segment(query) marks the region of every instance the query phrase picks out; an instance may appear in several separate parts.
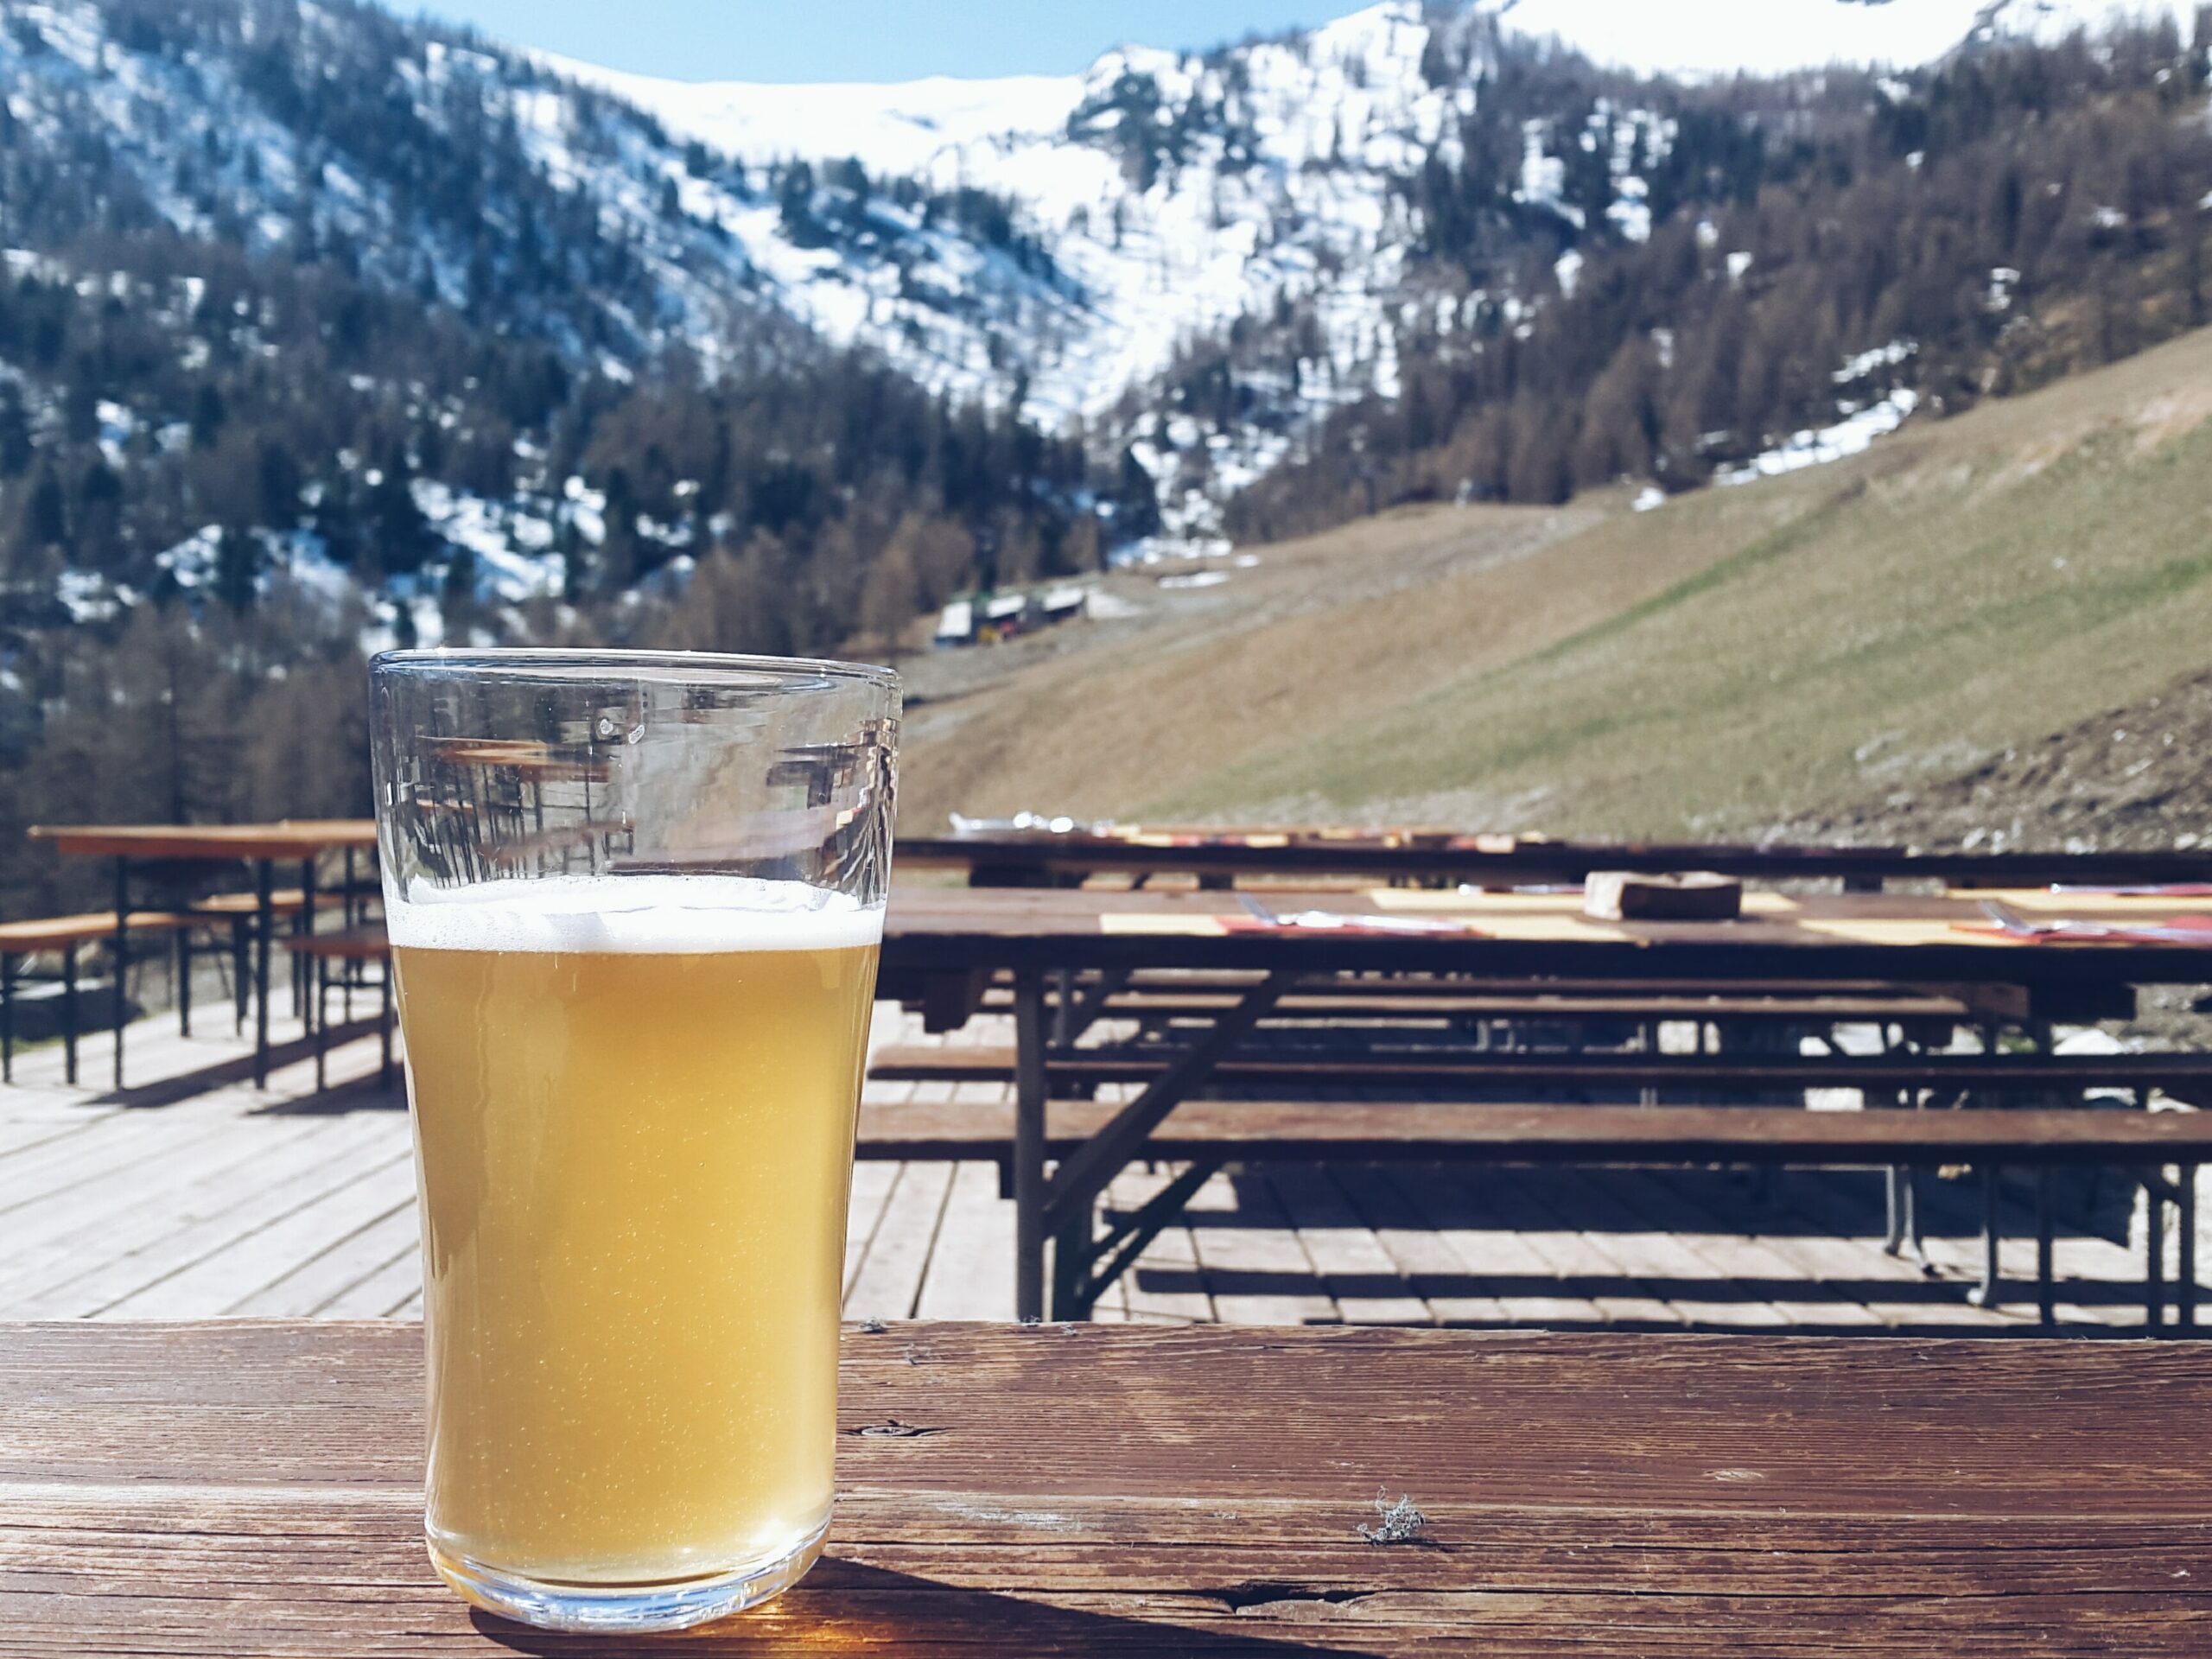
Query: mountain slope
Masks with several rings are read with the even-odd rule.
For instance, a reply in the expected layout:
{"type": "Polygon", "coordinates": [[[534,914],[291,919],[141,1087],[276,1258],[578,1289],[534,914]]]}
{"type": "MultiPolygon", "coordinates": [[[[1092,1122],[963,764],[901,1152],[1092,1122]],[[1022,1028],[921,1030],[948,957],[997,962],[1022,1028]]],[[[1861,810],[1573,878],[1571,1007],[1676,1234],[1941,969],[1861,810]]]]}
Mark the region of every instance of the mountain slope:
{"type": "MultiPolygon", "coordinates": [[[[2060,42],[2077,30],[2163,21],[2190,39],[2196,0],[1726,0],[1675,7],[1612,0],[1387,0],[1313,30],[1196,54],[1125,46],[1103,54],[1082,75],[881,86],[683,83],[542,60],[652,111],[671,132],[754,162],[786,157],[922,178],[941,192],[981,186],[1008,200],[1067,281],[1075,302],[998,340],[1031,404],[1049,420],[1103,419],[1161,483],[1171,528],[1210,526],[1213,506],[1294,452],[1316,418],[1349,405],[1399,396],[1408,351],[1453,350],[1573,293],[1586,250],[1645,240],[1674,208],[1749,197],[1743,152],[1783,148],[1836,128],[1840,106],[1900,101],[1910,88],[1864,73],[1871,67],[1915,71],[1981,47],[2060,42]],[[1144,418],[1192,401],[1175,372],[1192,345],[1273,331],[1278,347],[1214,372],[1234,384],[1217,414],[1168,429],[1144,418]],[[1653,76],[1786,75],[1834,62],[1861,66],[1837,85],[1690,96],[1653,76]],[[1480,239],[1464,234],[1468,219],[1503,221],[1480,239]]],[[[989,393],[1004,382],[961,380],[941,346],[917,355],[901,335],[909,321],[789,281],[785,302],[834,338],[874,343],[925,378],[989,393]]],[[[1846,340],[1832,369],[1888,340],[1846,340]]]]}
{"type": "MultiPolygon", "coordinates": [[[[1561,513],[1497,508],[1428,509],[1400,517],[1394,550],[1369,524],[1262,556],[1255,577],[1303,563],[1324,589],[1424,541],[1497,539],[1510,524],[1537,546],[1336,607],[1271,618],[1262,603],[1098,641],[917,716],[907,774],[922,784],[915,811],[1045,810],[1101,815],[1414,819],[1619,835],[1743,834],[1790,818],[1846,822],[1855,804],[1905,796],[2203,672],[2212,610],[2212,334],[2201,330],[2121,365],[1907,434],[1834,467],[1679,499],[1638,515],[1618,494],[1587,498],[1561,513]],[[1202,727],[1173,710],[1206,708],[1202,727]]],[[[2202,755],[2166,756],[2167,775],[2202,790],[2202,755]]]]}

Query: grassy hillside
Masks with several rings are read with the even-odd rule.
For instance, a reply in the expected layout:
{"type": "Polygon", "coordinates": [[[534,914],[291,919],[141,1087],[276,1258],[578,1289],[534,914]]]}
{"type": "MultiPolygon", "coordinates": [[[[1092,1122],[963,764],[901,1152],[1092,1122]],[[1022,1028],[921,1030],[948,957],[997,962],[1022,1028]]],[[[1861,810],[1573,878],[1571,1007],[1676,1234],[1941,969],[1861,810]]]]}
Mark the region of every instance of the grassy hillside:
{"type": "Polygon", "coordinates": [[[1558,511],[1430,508],[1262,551],[1262,566],[1184,604],[964,671],[971,683],[930,701],[938,664],[924,664],[906,773],[911,822],[1023,807],[1126,816],[1414,818],[1607,834],[1726,833],[1891,797],[2139,699],[2212,665],[2212,332],[2200,332],[2120,365],[1947,422],[1916,424],[1856,460],[1742,488],[1702,492],[1638,515],[1610,493],[1558,511]]]}

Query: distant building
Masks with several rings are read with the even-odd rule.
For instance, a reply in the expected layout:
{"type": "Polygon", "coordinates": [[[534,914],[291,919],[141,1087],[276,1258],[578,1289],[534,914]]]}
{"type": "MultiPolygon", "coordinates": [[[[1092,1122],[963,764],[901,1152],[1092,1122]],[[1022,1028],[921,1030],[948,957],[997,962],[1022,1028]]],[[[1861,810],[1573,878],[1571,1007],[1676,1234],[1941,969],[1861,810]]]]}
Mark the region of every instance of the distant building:
{"type": "Polygon", "coordinates": [[[948,649],[1008,639],[1039,627],[1056,625],[1089,613],[1090,589],[1071,583],[1059,583],[1037,596],[1020,592],[969,596],[952,600],[943,607],[932,638],[936,648],[948,649]]]}
{"type": "Polygon", "coordinates": [[[934,644],[940,648],[963,646],[973,644],[975,637],[974,602],[967,599],[957,599],[948,603],[943,610],[934,634],[934,644]]]}

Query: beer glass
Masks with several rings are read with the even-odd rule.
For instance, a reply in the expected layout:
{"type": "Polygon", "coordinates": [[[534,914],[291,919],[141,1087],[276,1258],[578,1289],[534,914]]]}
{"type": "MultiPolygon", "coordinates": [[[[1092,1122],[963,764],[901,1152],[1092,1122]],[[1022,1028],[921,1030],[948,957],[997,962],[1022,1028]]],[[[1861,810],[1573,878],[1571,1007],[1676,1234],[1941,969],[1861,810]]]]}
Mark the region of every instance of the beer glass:
{"type": "Polygon", "coordinates": [[[754,1605],[796,1582],[819,1553],[832,1501],[838,1313],[855,1124],[889,867],[899,691],[890,671],[842,664],[694,654],[540,651],[386,652],[372,664],[372,747],[382,874],[403,1027],[421,1204],[428,1368],[427,1541],[438,1572],[474,1604],[556,1630],[640,1630],[683,1627],[754,1605]]]}

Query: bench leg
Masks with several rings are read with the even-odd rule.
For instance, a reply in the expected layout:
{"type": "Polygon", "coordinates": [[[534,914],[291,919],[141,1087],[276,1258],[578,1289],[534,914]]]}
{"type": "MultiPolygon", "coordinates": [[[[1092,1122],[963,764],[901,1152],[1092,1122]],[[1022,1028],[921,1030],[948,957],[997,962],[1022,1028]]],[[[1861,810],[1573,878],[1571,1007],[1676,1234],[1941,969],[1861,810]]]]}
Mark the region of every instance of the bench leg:
{"type": "Polygon", "coordinates": [[[2037,1301],[2041,1323],[2047,1327],[2056,1325],[2053,1194],[2054,1173],[2048,1166],[2038,1169],[2036,1177],[2037,1301]]]}
{"type": "MultiPolygon", "coordinates": [[[[317,970],[302,958],[294,963],[295,1013],[310,1028],[318,1021],[320,1011],[316,996],[317,970]]],[[[312,934],[315,930],[315,861],[312,855],[302,861],[302,906],[292,929],[296,935],[312,934]]]]}
{"type": "Polygon", "coordinates": [[[1898,1257],[1908,1243],[1924,1272],[1931,1271],[1917,1210],[1917,1168],[1911,1166],[1890,1166],[1886,1172],[1887,1234],[1885,1244],[1885,1253],[1898,1257]]]}
{"type": "Polygon", "coordinates": [[[256,1017],[254,1081],[257,1089],[266,1087],[270,1045],[270,1014],[273,918],[273,865],[264,859],[257,863],[257,907],[255,918],[254,975],[256,991],[256,1017]]]}
{"type": "Polygon", "coordinates": [[[251,979],[249,944],[250,937],[247,918],[237,916],[232,922],[232,943],[234,1015],[234,1038],[244,1034],[251,993],[251,979]]]}
{"type": "Polygon", "coordinates": [[[191,979],[194,954],[190,941],[189,929],[179,927],[175,934],[175,955],[177,1008],[181,1037],[189,1038],[191,1034],[191,979]]]}
{"type": "Polygon", "coordinates": [[[309,1026],[314,1033],[316,1092],[321,1095],[327,1088],[327,1035],[322,1021],[312,1016],[320,1014],[328,993],[327,960],[318,956],[314,961],[310,974],[313,995],[310,1008],[309,1026]]]}
{"type": "Polygon", "coordinates": [[[77,945],[73,943],[65,946],[63,951],[63,1014],[66,1083],[73,1086],[79,1080],[78,1049],[79,1018],[77,959],[77,945]]]}
{"type": "Polygon", "coordinates": [[[1057,1320],[1081,1320],[1089,1319],[1090,1302],[1083,1294],[1095,1231],[1094,1213],[1087,1205],[1080,1215],[1071,1217],[1053,1236],[1052,1281],[1049,1308],[1050,1317],[1057,1320]]]}
{"type": "Polygon", "coordinates": [[[1999,1249],[2001,1236],[1999,1220],[1999,1172],[1993,1166],[1985,1165],[1980,1173],[1983,1203],[1982,1230],[1982,1267],[1980,1282],[1967,1293],[1971,1304],[1987,1309],[2001,1306],[1999,1249]]]}
{"type": "Polygon", "coordinates": [[[2162,1178],[2155,1173],[2145,1183],[2146,1230],[2146,1261],[2145,1286],[2145,1325],[2154,1332],[2164,1329],[2166,1296],[2164,1281],[2164,1197],[2161,1190],[2162,1178]]]}
{"type": "Polygon", "coordinates": [[[2196,1166],[2185,1164],[2179,1168],[2180,1182],[2177,1197],[2178,1240],[2176,1287],[2177,1326],[2189,1331],[2196,1327],[2196,1166]]]}
{"type": "Polygon", "coordinates": [[[14,995],[16,959],[12,953],[0,953],[0,1083],[12,1083],[12,1064],[15,1033],[14,1021],[14,995]]]}
{"type": "Polygon", "coordinates": [[[124,1049],[128,996],[127,988],[128,972],[130,960],[127,923],[129,912],[129,860],[117,858],[115,872],[116,928],[113,946],[113,986],[111,1001],[114,1037],[112,1081],[114,1088],[119,1091],[124,1085],[124,1049]]]}
{"type": "Polygon", "coordinates": [[[1045,1243],[1046,1089],[1043,980],[1040,969],[1025,968],[1016,971],[1014,993],[1017,1062],[1014,1163],[1016,1318],[1024,1320],[1040,1320],[1046,1314],[1043,1255],[1045,1243]]]}

